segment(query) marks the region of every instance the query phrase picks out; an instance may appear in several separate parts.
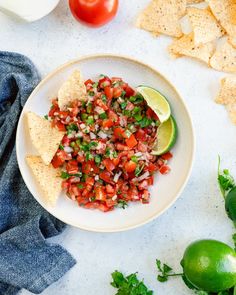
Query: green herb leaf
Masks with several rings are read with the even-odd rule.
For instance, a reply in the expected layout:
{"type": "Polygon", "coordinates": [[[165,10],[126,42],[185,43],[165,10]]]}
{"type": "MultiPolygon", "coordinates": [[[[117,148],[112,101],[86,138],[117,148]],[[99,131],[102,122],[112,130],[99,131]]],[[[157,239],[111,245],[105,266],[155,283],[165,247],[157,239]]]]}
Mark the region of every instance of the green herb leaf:
{"type": "Polygon", "coordinates": [[[138,163],[138,159],[137,156],[131,156],[131,161],[136,162],[134,163],[138,163]]]}
{"type": "Polygon", "coordinates": [[[169,280],[167,279],[171,276],[180,276],[184,275],[182,273],[180,274],[172,273],[172,268],[166,264],[164,263],[162,264],[160,260],[156,259],[156,266],[159,273],[157,277],[157,280],[160,282],[165,282],[169,280]]]}
{"type": "Polygon", "coordinates": [[[139,281],[137,277],[137,273],[131,274],[126,277],[120,272],[116,271],[111,274],[113,281],[112,280],[111,284],[113,287],[118,289],[116,295],[153,295],[153,291],[149,290],[146,286],[143,281],[139,281]]]}
{"type": "Polygon", "coordinates": [[[140,175],[145,165],[144,164],[141,166],[137,165],[137,166],[135,170],[135,175],[136,177],[140,175]]]}
{"type": "Polygon", "coordinates": [[[90,125],[94,124],[94,120],[93,116],[88,116],[87,120],[86,118],[86,122],[89,126],[90,125]]]}
{"type": "Polygon", "coordinates": [[[81,189],[85,188],[84,187],[84,185],[80,183],[76,185],[78,186],[77,187],[81,189]]]}
{"type": "Polygon", "coordinates": [[[146,117],[144,117],[140,122],[139,120],[139,124],[141,128],[144,128],[149,126],[150,124],[151,126],[152,120],[146,117]]]}
{"type": "Polygon", "coordinates": [[[61,144],[60,143],[59,148],[60,150],[64,150],[64,146],[61,144]]]}
{"type": "Polygon", "coordinates": [[[62,171],[61,174],[61,178],[64,179],[68,179],[71,175],[64,171],[62,171]]]}
{"type": "Polygon", "coordinates": [[[96,164],[99,165],[101,163],[102,159],[100,155],[96,155],[94,159],[96,164]]]}
{"type": "Polygon", "coordinates": [[[104,111],[104,113],[101,113],[99,116],[99,118],[104,119],[108,118],[107,117],[107,115],[104,111]]]}
{"type": "Polygon", "coordinates": [[[221,173],[220,168],[220,164],[221,160],[219,156],[218,159],[218,182],[220,190],[224,198],[225,198],[227,192],[235,186],[235,182],[233,177],[230,174],[228,169],[224,169],[221,173]]]}
{"type": "Polygon", "coordinates": [[[126,108],[127,104],[126,100],[124,103],[123,101],[120,105],[121,109],[124,110],[126,108]]]}
{"type": "Polygon", "coordinates": [[[232,235],[233,243],[234,241],[235,250],[236,252],[236,233],[232,235]]]}
{"type": "Polygon", "coordinates": [[[119,198],[117,207],[119,208],[126,209],[127,206],[128,208],[128,203],[124,200],[120,199],[119,198]]]}
{"type": "Polygon", "coordinates": [[[45,115],[44,117],[47,121],[48,119],[48,115],[45,115]]]}
{"type": "Polygon", "coordinates": [[[73,131],[76,131],[77,133],[78,129],[77,125],[76,125],[72,123],[73,124],[71,124],[67,126],[66,127],[68,135],[69,134],[73,131]]]}

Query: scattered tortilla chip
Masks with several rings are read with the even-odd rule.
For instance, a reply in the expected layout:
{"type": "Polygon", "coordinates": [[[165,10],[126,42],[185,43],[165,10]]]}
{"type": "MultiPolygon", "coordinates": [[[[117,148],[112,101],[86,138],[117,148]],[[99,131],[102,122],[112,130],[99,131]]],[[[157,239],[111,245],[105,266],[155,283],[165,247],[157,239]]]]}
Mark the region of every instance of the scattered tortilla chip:
{"type": "Polygon", "coordinates": [[[208,64],[211,56],[214,51],[214,46],[211,42],[204,44],[198,45],[194,45],[193,36],[192,32],[191,34],[185,35],[179,39],[174,40],[168,49],[171,55],[175,57],[187,56],[195,58],[200,60],[208,64]]]}
{"type": "Polygon", "coordinates": [[[231,120],[235,125],[236,123],[236,104],[228,104],[226,107],[227,110],[229,114],[229,116],[231,120]]]}
{"type": "Polygon", "coordinates": [[[187,14],[189,18],[189,20],[193,29],[194,35],[194,43],[197,45],[203,43],[207,43],[219,38],[224,35],[225,31],[224,30],[209,9],[201,9],[193,7],[189,7],[188,9],[187,7],[187,14]]]}
{"type": "Polygon", "coordinates": [[[185,13],[186,9],[186,0],[152,0],[150,4],[144,10],[138,18],[137,23],[137,27],[151,32],[155,34],[160,34],[160,33],[174,37],[178,37],[182,36],[182,32],[181,27],[179,20],[185,13]]]}
{"type": "Polygon", "coordinates": [[[40,156],[27,156],[26,159],[27,162],[32,171],[34,176],[42,190],[44,194],[45,201],[52,206],[55,206],[56,202],[61,191],[61,188],[62,180],[59,175],[60,171],[59,169],[54,169],[51,164],[50,166],[45,165],[40,156]]]}
{"type": "Polygon", "coordinates": [[[219,93],[215,101],[220,104],[224,104],[224,105],[236,103],[236,76],[230,76],[221,80],[221,88],[219,93]]]}
{"type": "Polygon", "coordinates": [[[205,0],[187,0],[187,4],[194,4],[203,2],[205,0]]]}
{"type": "Polygon", "coordinates": [[[212,67],[213,68],[220,71],[231,72],[236,72],[236,48],[233,47],[229,42],[225,42],[214,54],[211,58],[210,60],[210,64],[212,67]]]}
{"type": "Polygon", "coordinates": [[[215,16],[217,20],[218,20],[229,35],[235,37],[236,35],[236,1],[234,0],[206,0],[208,3],[210,7],[212,12],[215,16]]]}
{"type": "Polygon", "coordinates": [[[229,37],[229,42],[230,42],[232,46],[236,48],[236,37],[229,37]]]}
{"type": "Polygon", "coordinates": [[[47,165],[50,164],[50,163],[54,156],[64,135],[64,132],[57,131],[59,130],[51,127],[51,123],[47,120],[39,116],[32,112],[28,112],[27,114],[27,118],[30,136],[33,144],[42,158],[43,162],[47,165]]]}
{"type": "Polygon", "coordinates": [[[86,100],[86,87],[82,78],[80,71],[76,70],[72,74],[68,79],[68,80],[64,82],[58,92],[58,104],[60,109],[62,110],[66,108],[69,104],[75,100],[86,100]]]}

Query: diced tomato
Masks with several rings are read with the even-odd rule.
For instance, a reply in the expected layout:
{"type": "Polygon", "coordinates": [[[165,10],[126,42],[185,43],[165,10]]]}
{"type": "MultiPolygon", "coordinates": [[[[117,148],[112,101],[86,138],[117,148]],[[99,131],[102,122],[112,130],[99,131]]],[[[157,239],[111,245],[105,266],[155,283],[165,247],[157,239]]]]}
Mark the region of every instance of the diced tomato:
{"type": "Polygon", "coordinates": [[[67,154],[64,150],[58,150],[56,154],[53,158],[51,162],[54,168],[57,168],[63,165],[66,160],[70,160],[71,158],[71,156],[67,154]]]}
{"type": "Polygon", "coordinates": [[[95,83],[90,79],[86,80],[84,83],[86,86],[91,85],[91,86],[95,83]]]}
{"type": "Polygon", "coordinates": [[[136,139],[140,141],[146,141],[147,140],[147,136],[146,132],[142,129],[141,128],[139,129],[138,130],[135,134],[136,139]]]}
{"type": "Polygon", "coordinates": [[[112,185],[108,184],[106,186],[106,191],[108,194],[112,194],[116,191],[115,190],[112,185]]]}
{"type": "Polygon", "coordinates": [[[154,163],[149,163],[148,167],[147,165],[147,170],[150,172],[154,172],[158,170],[158,169],[157,165],[153,164],[154,163]]]}
{"type": "Polygon", "coordinates": [[[149,188],[148,187],[148,182],[146,179],[144,180],[140,183],[139,182],[138,189],[141,190],[149,188]]]}
{"type": "Polygon", "coordinates": [[[107,77],[103,77],[105,78],[100,79],[98,83],[99,83],[99,87],[103,89],[106,87],[111,85],[111,80],[107,77]]]}
{"type": "Polygon", "coordinates": [[[108,106],[104,103],[103,102],[101,99],[97,99],[96,102],[97,105],[101,107],[104,111],[107,111],[108,110],[108,106]]]}
{"type": "Polygon", "coordinates": [[[108,171],[112,173],[112,172],[115,168],[115,166],[112,160],[108,159],[104,159],[103,162],[104,165],[108,171]]]}
{"type": "Polygon", "coordinates": [[[59,131],[66,131],[65,125],[59,121],[56,123],[56,127],[57,127],[59,131]]]}
{"type": "Polygon", "coordinates": [[[78,162],[76,160],[72,160],[68,162],[66,166],[66,169],[69,174],[75,174],[79,171],[78,162]]]}
{"type": "Polygon", "coordinates": [[[79,163],[83,163],[85,160],[85,156],[83,155],[79,155],[77,156],[77,160],[79,163]]]}
{"type": "Polygon", "coordinates": [[[68,180],[63,180],[62,183],[61,188],[62,186],[62,189],[68,190],[69,186],[70,186],[69,182],[66,181],[68,180]]]}
{"type": "Polygon", "coordinates": [[[151,185],[149,186],[153,185],[154,181],[154,177],[152,176],[147,179],[148,183],[148,185],[151,185]]]}
{"type": "Polygon", "coordinates": [[[132,161],[128,161],[127,163],[126,161],[125,167],[124,165],[125,170],[127,173],[131,173],[131,172],[135,171],[135,170],[137,166],[137,164],[136,163],[132,161]]]}
{"type": "Polygon", "coordinates": [[[153,119],[158,120],[158,117],[154,111],[149,107],[148,108],[146,112],[147,117],[153,119]]]}
{"type": "Polygon", "coordinates": [[[110,208],[104,204],[101,203],[98,208],[100,211],[105,212],[111,211],[113,208],[110,208]]]}
{"type": "Polygon", "coordinates": [[[119,157],[112,159],[114,165],[117,166],[118,165],[120,161],[119,157]]]}
{"type": "Polygon", "coordinates": [[[134,89],[132,89],[128,84],[126,88],[125,87],[126,97],[128,97],[133,96],[135,93],[134,89]]]}
{"type": "Polygon", "coordinates": [[[112,77],[111,79],[112,83],[118,82],[122,82],[122,78],[118,77],[112,77]]]}
{"type": "Polygon", "coordinates": [[[84,162],[82,165],[82,172],[86,174],[89,174],[91,172],[91,168],[92,168],[91,162],[87,161],[88,162],[84,162]]]}
{"type": "Polygon", "coordinates": [[[104,92],[108,100],[111,100],[113,97],[113,88],[109,86],[108,86],[104,88],[104,92]]]}
{"type": "Polygon", "coordinates": [[[105,201],[106,199],[106,195],[103,187],[97,187],[95,190],[95,196],[96,200],[101,201],[105,201]]]}
{"type": "Polygon", "coordinates": [[[132,134],[129,138],[125,140],[126,143],[129,148],[132,148],[137,145],[138,142],[137,141],[134,135],[132,134]]]}
{"type": "Polygon", "coordinates": [[[114,128],[114,129],[113,133],[116,139],[122,140],[124,137],[123,138],[124,131],[125,130],[119,127],[118,127],[114,128]]]}
{"type": "Polygon", "coordinates": [[[104,128],[109,128],[113,126],[114,124],[112,120],[110,119],[105,119],[105,121],[104,119],[102,123],[103,127],[104,128]]]}
{"type": "Polygon", "coordinates": [[[162,155],[161,156],[162,159],[167,160],[171,159],[173,156],[171,152],[168,152],[162,155]]]}
{"type": "Polygon", "coordinates": [[[120,97],[122,94],[122,88],[120,87],[115,87],[113,90],[113,97],[116,98],[120,97]]]}
{"type": "Polygon", "coordinates": [[[111,180],[111,175],[108,171],[104,171],[100,173],[99,177],[103,180],[108,183],[113,183],[112,178],[111,180]]]}
{"type": "Polygon", "coordinates": [[[109,109],[108,114],[109,119],[116,123],[120,122],[119,121],[119,118],[117,114],[111,110],[110,111],[109,109]]]}
{"type": "Polygon", "coordinates": [[[92,186],[93,186],[95,181],[93,177],[87,177],[85,181],[86,184],[92,186]]]}
{"type": "Polygon", "coordinates": [[[150,198],[150,194],[148,190],[144,189],[146,190],[143,190],[142,195],[142,203],[146,204],[149,203],[150,198]]]}
{"type": "Polygon", "coordinates": [[[106,206],[110,208],[111,206],[113,208],[117,203],[118,202],[111,199],[107,199],[106,202],[106,206]]]}
{"type": "Polygon", "coordinates": [[[120,151],[125,151],[129,150],[129,147],[123,144],[119,143],[116,144],[116,149],[120,151]]]}
{"type": "Polygon", "coordinates": [[[170,167],[166,165],[164,165],[159,169],[161,170],[159,170],[161,174],[166,174],[170,172],[170,167]]]}
{"type": "Polygon", "coordinates": [[[68,135],[65,135],[62,140],[62,144],[66,146],[69,146],[70,142],[70,139],[66,136],[68,135]]]}

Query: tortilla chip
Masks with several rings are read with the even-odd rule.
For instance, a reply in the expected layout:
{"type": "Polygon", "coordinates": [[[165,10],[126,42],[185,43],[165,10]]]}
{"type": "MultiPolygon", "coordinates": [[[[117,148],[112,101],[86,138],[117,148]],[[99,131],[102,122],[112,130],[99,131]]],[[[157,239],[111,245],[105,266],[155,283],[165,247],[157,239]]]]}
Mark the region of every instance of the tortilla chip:
{"type": "Polygon", "coordinates": [[[232,122],[232,123],[236,124],[236,105],[235,103],[233,104],[228,104],[226,107],[227,110],[230,118],[232,122]]]}
{"type": "Polygon", "coordinates": [[[214,54],[211,58],[210,60],[210,64],[212,67],[213,68],[219,71],[232,72],[236,72],[236,48],[233,47],[229,42],[225,42],[214,54]]]}
{"type": "Polygon", "coordinates": [[[232,46],[236,48],[236,37],[229,37],[229,42],[230,42],[232,46]]]}
{"type": "Polygon", "coordinates": [[[205,0],[187,0],[187,4],[194,4],[203,2],[205,0]]]}
{"type": "Polygon", "coordinates": [[[203,43],[207,43],[219,38],[224,35],[225,31],[224,30],[209,9],[201,9],[193,7],[189,7],[188,9],[187,7],[187,14],[189,18],[189,20],[193,29],[194,35],[194,43],[197,45],[203,43]]]}
{"type": "Polygon", "coordinates": [[[86,99],[86,87],[82,78],[80,71],[76,70],[72,74],[68,79],[69,80],[65,81],[61,87],[58,92],[58,104],[60,109],[62,110],[66,108],[69,104],[75,100],[81,100],[85,101],[86,99]]]}
{"type": "Polygon", "coordinates": [[[62,189],[61,188],[62,180],[59,175],[60,175],[60,170],[58,169],[54,169],[52,165],[46,166],[48,165],[45,165],[40,156],[27,156],[26,159],[27,163],[31,169],[35,178],[43,192],[45,200],[49,205],[54,206],[62,189]]]}
{"type": "Polygon", "coordinates": [[[175,37],[179,37],[183,35],[181,28],[179,20],[185,13],[186,9],[186,0],[152,0],[150,4],[144,10],[139,17],[137,21],[137,27],[151,32],[155,34],[163,34],[175,37]]]}
{"type": "Polygon", "coordinates": [[[235,37],[236,35],[236,1],[234,0],[206,0],[208,3],[210,7],[212,12],[215,16],[217,20],[221,23],[222,26],[230,36],[235,37]]]}
{"type": "Polygon", "coordinates": [[[204,44],[198,45],[194,45],[193,36],[192,32],[191,34],[185,35],[179,39],[174,40],[168,49],[171,55],[175,57],[187,56],[195,58],[200,60],[208,64],[211,56],[214,51],[214,46],[211,42],[204,44]]]}
{"type": "Polygon", "coordinates": [[[221,80],[221,88],[219,93],[215,101],[220,104],[224,104],[224,105],[236,103],[236,76],[230,76],[221,80]]]}
{"type": "Polygon", "coordinates": [[[25,115],[27,115],[27,119],[31,140],[33,144],[42,158],[43,162],[47,165],[50,164],[50,163],[54,156],[64,135],[64,132],[57,131],[59,130],[51,127],[51,123],[47,120],[39,116],[32,112],[29,112],[25,115]]]}

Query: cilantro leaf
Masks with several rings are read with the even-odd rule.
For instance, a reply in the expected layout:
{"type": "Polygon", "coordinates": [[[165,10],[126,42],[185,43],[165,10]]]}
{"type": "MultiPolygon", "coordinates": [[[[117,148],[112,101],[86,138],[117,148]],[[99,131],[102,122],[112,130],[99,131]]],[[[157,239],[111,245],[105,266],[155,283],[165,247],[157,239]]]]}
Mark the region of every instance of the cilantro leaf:
{"type": "Polygon", "coordinates": [[[221,173],[220,168],[220,162],[221,160],[219,156],[218,158],[218,182],[220,190],[224,198],[225,198],[227,192],[234,187],[235,187],[235,183],[234,179],[230,174],[228,169],[224,169],[221,173]]]}
{"type": "Polygon", "coordinates": [[[44,117],[47,121],[48,119],[48,115],[45,115],[44,117]]]}
{"type": "Polygon", "coordinates": [[[161,263],[161,261],[157,259],[156,260],[156,266],[159,273],[157,277],[157,280],[160,282],[165,282],[169,280],[167,279],[171,276],[183,276],[183,273],[179,274],[177,274],[172,272],[172,268],[168,265],[164,263],[161,263]]]}
{"type": "Polygon", "coordinates": [[[67,126],[66,125],[67,133],[68,134],[69,134],[73,131],[76,131],[77,133],[78,129],[77,125],[72,123],[73,124],[71,124],[67,126]]]}
{"type": "Polygon", "coordinates": [[[236,233],[232,235],[233,243],[234,241],[235,250],[236,252],[236,233]]]}
{"type": "Polygon", "coordinates": [[[119,198],[117,207],[119,208],[126,209],[127,206],[128,208],[128,203],[124,200],[120,199],[119,198]]]}
{"type": "Polygon", "coordinates": [[[120,272],[116,271],[111,274],[113,280],[111,284],[114,288],[118,289],[116,295],[153,295],[153,291],[149,290],[146,286],[143,281],[139,281],[137,277],[137,273],[131,274],[126,277],[120,272]]]}

